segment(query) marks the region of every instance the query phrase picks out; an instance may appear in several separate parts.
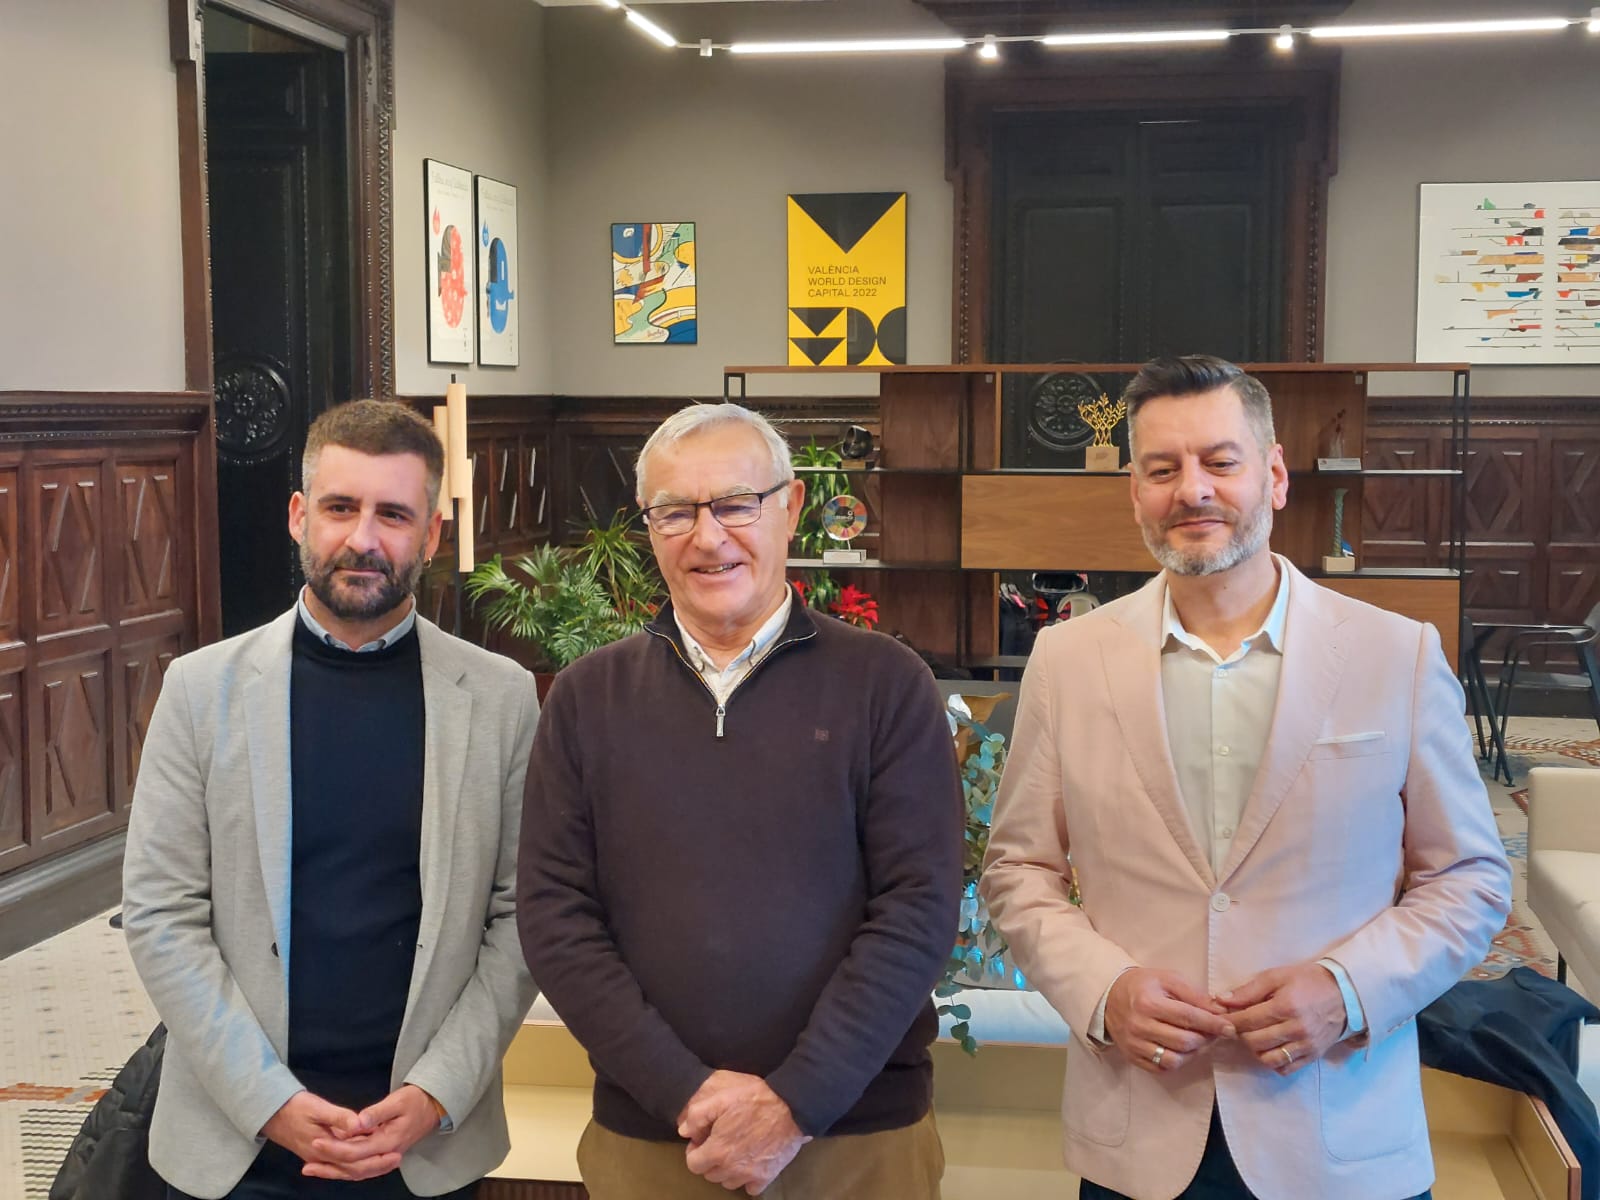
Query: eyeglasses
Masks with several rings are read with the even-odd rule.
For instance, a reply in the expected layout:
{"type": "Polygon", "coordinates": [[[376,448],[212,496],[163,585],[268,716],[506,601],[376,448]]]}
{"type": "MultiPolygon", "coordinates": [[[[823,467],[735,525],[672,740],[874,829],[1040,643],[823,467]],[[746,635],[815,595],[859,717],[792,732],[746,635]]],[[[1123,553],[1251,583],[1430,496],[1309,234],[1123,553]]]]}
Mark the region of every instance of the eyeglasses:
{"type": "Polygon", "coordinates": [[[765,499],[782,490],[791,481],[785,480],[762,492],[739,493],[699,502],[672,502],[646,507],[642,511],[651,529],[664,536],[677,536],[687,533],[695,527],[701,507],[709,509],[714,519],[723,527],[733,528],[751,525],[760,518],[765,499]]]}

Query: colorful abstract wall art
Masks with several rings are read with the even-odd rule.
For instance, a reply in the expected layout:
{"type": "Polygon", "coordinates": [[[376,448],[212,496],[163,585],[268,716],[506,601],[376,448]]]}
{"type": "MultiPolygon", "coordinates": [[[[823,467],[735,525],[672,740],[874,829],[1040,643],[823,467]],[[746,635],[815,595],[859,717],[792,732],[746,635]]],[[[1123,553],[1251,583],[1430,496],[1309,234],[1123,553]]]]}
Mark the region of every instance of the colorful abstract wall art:
{"type": "Polygon", "coordinates": [[[787,361],[789,365],[885,365],[906,363],[906,192],[790,195],[787,199],[788,261],[787,361]]]}
{"type": "Polygon", "coordinates": [[[470,365],[473,354],[476,307],[474,283],[475,271],[472,173],[436,160],[426,159],[424,196],[427,254],[427,322],[429,362],[470,365]]]}
{"type": "Polygon", "coordinates": [[[1416,358],[1420,363],[1461,361],[1490,364],[1600,364],[1600,182],[1560,181],[1516,183],[1424,184],[1420,186],[1416,358]]]}
{"type": "Polygon", "coordinates": [[[475,241],[478,267],[478,362],[487,366],[518,366],[517,248],[518,244],[517,188],[483,176],[475,179],[477,220],[475,241]]]}
{"type": "Polygon", "coordinates": [[[662,223],[632,222],[611,225],[613,313],[614,344],[647,344],[692,345],[697,343],[697,272],[695,223],[691,222],[662,223]]]}

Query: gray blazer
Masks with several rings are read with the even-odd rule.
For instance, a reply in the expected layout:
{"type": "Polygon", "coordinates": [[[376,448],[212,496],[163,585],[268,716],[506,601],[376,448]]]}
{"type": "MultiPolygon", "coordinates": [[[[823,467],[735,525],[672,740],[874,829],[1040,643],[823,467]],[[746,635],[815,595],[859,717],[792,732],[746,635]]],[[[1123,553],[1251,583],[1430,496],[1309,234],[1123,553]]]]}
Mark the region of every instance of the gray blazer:
{"type": "MultiPolygon", "coordinates": [[[[150,1137],[150,1162],[168,1182],[197,1197],[221,1197],[237,1184],[263,1143],[258,1130],[301,1086],[286,1065],[290,913],[289,713],[291,640],[297,615],[293,610],[263,627],[183,656],[169,667],[145,739],[133,802],[124,871],[124,923],[133,962],[170,1034],[150,1137]]],[[[400,1170],[410,1191],[429,1196],[465,1186],[499,1164],[509,1147],[502,1097],[501,1059],[536,993],[523,962],[515,924],[514,893],[522,792],[538,710],[533,678],[511,661],[452,637],[418,619],[426,724],[419,942],[390,1084],[414,1083],[439,1100],[450,1117],[451,1131],[428,1136],[405,1155],[400,1170]]]]}

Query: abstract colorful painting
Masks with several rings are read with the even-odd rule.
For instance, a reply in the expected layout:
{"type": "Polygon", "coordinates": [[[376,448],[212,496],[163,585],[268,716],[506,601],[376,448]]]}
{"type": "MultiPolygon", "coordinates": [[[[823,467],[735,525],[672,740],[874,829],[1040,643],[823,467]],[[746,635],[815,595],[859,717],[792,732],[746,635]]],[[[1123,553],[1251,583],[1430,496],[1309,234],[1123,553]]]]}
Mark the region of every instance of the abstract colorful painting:
{"type": "Polygon", "coordinates": [[[516,301],[518,228],[517,188],[480,175],[476,177],[478,288],[478,360],[481,365],[514,366],[518,364],[518,306],[516,301]]]}
{"type": "Polygon", "coordinates": [[[1463,361],[1490,364],[1600,364],[1600,182],[1555,182],[1420,185],[1416,357],[1419,362],[1463,361]]]}
{"type": "Polygon", "coordinates": [[[427,297],[428,358],[430,362],[471,364],[477,306],[474,300],[473,201],[471,172],[434,160],[426,159],[424,199],[427,247],[427,297]]]}
{"type": "Polygon", "coordinates": [[[697,272],[695,223],[691,222],[660,223],[634,222],[611,225],[614,344],[650,344],[691,345],[697,343],[697,314],[696,291],[697,272]]]}
{"type": "Polygon", "coordinates": [[[906,193],[791,194],[787,200],[788,262],[788,365],[884,365],[906,363],[906,193]]]}

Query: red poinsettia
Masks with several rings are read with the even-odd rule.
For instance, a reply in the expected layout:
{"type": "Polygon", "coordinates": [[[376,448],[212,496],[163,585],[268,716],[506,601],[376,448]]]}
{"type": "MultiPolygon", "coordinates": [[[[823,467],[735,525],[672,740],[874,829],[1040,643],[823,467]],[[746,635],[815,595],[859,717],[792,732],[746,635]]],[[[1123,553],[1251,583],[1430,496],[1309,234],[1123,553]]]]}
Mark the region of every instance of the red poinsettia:
{"type": "Polygon", "coordinates": [[[830,611],[844,621],[864,629],[873,629],[879,620],[878,604],[871,594],[848,583],[841,590],[838,598],[829,605],[830,611]]]}

